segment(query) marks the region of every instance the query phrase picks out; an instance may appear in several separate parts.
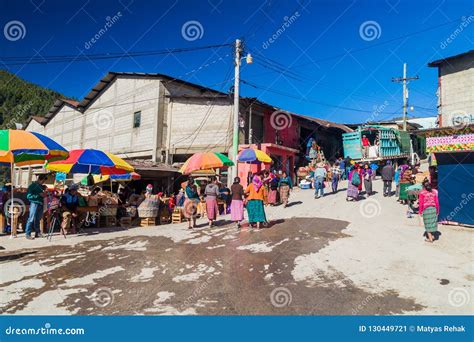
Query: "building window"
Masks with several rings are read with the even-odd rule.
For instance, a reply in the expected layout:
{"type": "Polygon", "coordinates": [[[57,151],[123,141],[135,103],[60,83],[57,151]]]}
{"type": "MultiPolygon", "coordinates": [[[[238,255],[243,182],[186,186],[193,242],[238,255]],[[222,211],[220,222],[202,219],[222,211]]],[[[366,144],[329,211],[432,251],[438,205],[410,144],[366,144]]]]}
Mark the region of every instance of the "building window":
{"type": "Polygon", "coordinates": [[[135,112],[133,118],[133,128],[137,128],[140,127],[141,121],[141,111],[137,111],[139,112],[135,112]]]}

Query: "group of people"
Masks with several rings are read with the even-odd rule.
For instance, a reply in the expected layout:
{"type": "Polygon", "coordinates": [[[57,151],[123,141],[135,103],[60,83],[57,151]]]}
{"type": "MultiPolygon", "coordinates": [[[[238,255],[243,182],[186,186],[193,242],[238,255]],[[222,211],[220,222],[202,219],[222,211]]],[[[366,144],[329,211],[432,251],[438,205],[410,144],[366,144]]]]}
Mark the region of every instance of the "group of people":
{"type": "Polygon", "coordinates": [[[75,184],[70,185],[64,192],[65,193],[59,195],[55,193],[48,191],[44,183],[47,179],[46,175],[39,175],[36,181],[32,182],[28,187],[26,197],[29,202],[29,212],[25,229],[25,238],[31,240],[36,238],[43,237],[43,235],[40,229],[40,222],[44,214],[48,209],[52,202],[57,203],[57,210],[61,209],[61,229],[66,233],[74,233],[76,229],[75,219],[78,217],[77,210],[81,196],[78,192],[78,186],[75,184]]]}
{"type": "Polygon", "coordinates": [[[379,155],[379,144],[380,140],[379,137],[379,133],[377,133],[374,141],[373,146],[371,143],[369,139],[366,135],[362,135],[361,141],[362,147],[362,154],[363,158],[367,158],[376,157],[379,155]],[[371,148],[373,149],[371,152],[371,148]]]}
{"type": "MultiPolygon", "coordinates": [[[[395,168],[389,159],[380,171],[383,184],[383,197],[393,197],[392,186],[395,182],[395,194],[401,204],[408,205],[408,215],[410,218],[413,211],[417,210],[419,215],[422,217],[425,229],[426,242],[433,242],[437,231],[437,226],[439,211],[439,204],[437,188],[437,174],[435,166],[429,166],[429,177],[424,179],[421,185],[421,191],[417,192],[413,190],[411,195],[408,188],[415,184],[416,175],[419,171],[419,165],[412,165],[404,163],[395,168]],[[418,202],[418,207],[414,206],[412,202],[418,202]]],[[[375,173],[368,164],[354,164],[348,175],[347,200],[358,200],[363,181],[367,196],[372,195],[372,180],[375,175],[375,173]]]]}
{"type": "MultiPolygon", "coordinates": [[[[265,212],[265,206],[281,204],[285,207],[287,206],[290,194],[293,187],[292,181],[285,171],[279,172],[273,172],[266,170],[256,173],[249,172],[247,179],[247,187],[244,188],[239,177],[234,178],[233,183],[229,190],[230,208],[231,221],[235,222],[239,229],[244,218],[244,208],[246,208],[248,215],[248,221],[251,226],[259,229],[268,223],[265,212]]],[[[198,187],[194,179],[190,177],[185,186],[184,191],[184,215],[188,222],[188,228],[191,229],[195,227],[197,218],[199,215],[198,208],[204,197],[206,215],[208,220],[209,227],[213,226],[219,214],[218,203],[218,198],[222,195],[218,181],[216,177],[212,177],[207,185],[202,190],[198,187]]]]}
{"type": "Polygon", "coordinates": [[[348,180],[347,192],[346,201],[355,201],[359,200],[360,193],[364,187],[365,192],[368,197],[373,195],[373,181],[376,175],[376,169],[371,167],[368,163],[355,163],[352,168],[350,168],[347,178],[348,180]]]}
{"type": "Polygon", "coordinates": [[[378,166],[366,163],[362,164],[353,163],[349,156],[347,159],[339,158],[331,164],[327,162],[323,162],[317,163],[310,177],[313,179],[313,186],[315,191],[314,196],[316,200],[323,197],[325,193],[326,183],[331,184],[332,193],[336,193],[338,190],[340,180],[349,180],[347,200],[353,200],[358,198],[359,193],[362,189],[362,184],[365,187],[367,195],[370,196],[373,194],[372,185],[372,180],[375,178],[376,170],[378,166]]]}

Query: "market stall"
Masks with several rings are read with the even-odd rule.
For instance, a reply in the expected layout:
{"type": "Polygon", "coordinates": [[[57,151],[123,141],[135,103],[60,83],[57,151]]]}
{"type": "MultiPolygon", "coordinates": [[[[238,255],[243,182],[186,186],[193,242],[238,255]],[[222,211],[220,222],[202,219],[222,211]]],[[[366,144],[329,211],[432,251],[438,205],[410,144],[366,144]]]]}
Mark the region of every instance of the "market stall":
{"type": "MultiPolygon", "coordinates": [[[[120,175],[134,173],[134,168],[122,159],[110,153],[92,149],[81,149],[79,150],[71,150],[68,158],[64,160],[52,162],[47,164],[46,169],[57,172],[62,172],[68,174],[88,174],[87,179],[86,186],[94,186],[94,177],[99,181],[103,178],[113,175],[120,175]]],[[[108,192],[102,190],[95,192],[89,188],[82,188],[83,205],[79,205],[78,209],[78,214],[84,214],[85,218],[81,217],[80,221],[86,224],[113,226],[117,226],[117,214],[120,207],[119,199],[118,195],[108,192]]]]}
{"type": "Polygon", "coordinates": [[[426,151],[430,154],[431,164],[437,168],[437,176],[439,180],[437,184],[439,196],[440,212],[439,216],[440,222],[451,224],[458,224],[474,226],[474,194],[469,188],[474,182],[474,125],[467,125],[460,127],[445,127],[418,131],[416,134],[426,136],[426,151]]]}
{"type": "Polygon", "coordinates": [[[5,166],[10,166],[12,188],[10,192],[10,200],[3,204],[8,208],[4,211],[10,219],[11,232],[11,236],[16,236],[19,217],[27,218],[28,213],[27,200],[15,201],[14,174],[15,166],[36,165],[41,165],[48,161],[53,161],[66,158],[69,154],[66,149],[51,139],[41,134],[37,133],[20,130],[0,130],[0,165],[5,166]]]}

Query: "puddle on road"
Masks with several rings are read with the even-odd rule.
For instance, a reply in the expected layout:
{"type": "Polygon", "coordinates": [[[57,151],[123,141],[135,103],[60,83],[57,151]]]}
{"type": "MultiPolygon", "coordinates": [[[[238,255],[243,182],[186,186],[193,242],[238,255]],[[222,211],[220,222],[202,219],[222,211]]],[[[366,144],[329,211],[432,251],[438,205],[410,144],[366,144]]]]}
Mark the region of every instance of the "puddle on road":
{"type": "MultiPolygon", "coordinates": [[[[50,313],[65,312],[83,315],[94,314],[164,314],[289,315],[398,314],[423,309],[412,300],[400,298],[396,292],[372,293],[357,287],[349,280],[335,270],[322,268],[318,265],[304,265],[303,274],[315,274],[317,281],[300,280],[293,273],[296,259],[307,254],[316,253],[333,240],[349,237],[341,231],[349,224],[344,221],[316,218],[293,218],[279,221],[270,227],[259,231],[246,229],[239,231],[232,224],[198,229],[190,238],[176,242],[172,235],[148,237],[142,236],[126,237],[103,241],[89,241],[73,246],[54,246],[18,252],[14,254],[0,253],[0,267],[21,275],[2,283],[0,289],[3,306],[0,312],[11,314],[36,307],[34,300],[45,293],[56,291],[61,300],[56,299],[50,313]],[[10,294],[18,281],[15,295],[10,294]],[[34,270],[26,271],[31,265],[36,265],[34,270]]],[[[176,234],[181,234],[182,227],[176,227],[176,234]]]]}

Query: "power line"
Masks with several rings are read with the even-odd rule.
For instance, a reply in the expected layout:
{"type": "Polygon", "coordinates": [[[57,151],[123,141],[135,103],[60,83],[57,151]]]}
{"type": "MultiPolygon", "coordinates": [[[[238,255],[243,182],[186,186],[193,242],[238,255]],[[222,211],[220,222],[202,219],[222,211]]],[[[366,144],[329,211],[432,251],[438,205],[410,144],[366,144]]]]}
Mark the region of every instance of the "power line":
{"type": "MultiPolygon", "coordinates": [[[[331,104],[312,99],[302,98],[292,95],[294,94],[287,93],[277,90],[258,85],[241,79],[241,82],[257,89],[259,89],[275,93],[284,96],[306,102],[314,103],[319,105],[328,107],[341,109],[353,111],[365,113],[374,113],[374,111],[361,110],[361,109],[354,108],[336,105],[331,104]]],[[[385,112],[378,112],[378,114],[389,114],[393,115],[393,114],[385,112]]]]}
{"type": "Polygon", "coordinates": [[[92,60],[106,60],[111,59],[132,58],[153,56],[197,51],[231,46],[231,44],[219,44],[217,45],[211,45],[188,48],[176,48],[147,51],[125,52],[118,52],[95,54],[62,55],[56,56],[39,56],[7,57],[0,57],[0,62],[7,66],[38,64],[63,63],[67,63],[80,62],[92,60]]]}
{"type": "MultiPolygon", "coordinates": [[[[298,77],[291,76],[286,74],[287,70],[283,70],[271,65],[259,63],[260,60],[257,58],[253,60],[257,62],[254,64],[256,64],[273,71],[276,73],[281,74],[297,81],[307,84],[311,85],[314,87],[324,88],[328,89],[332,92],[338,93],[344,95],[347,93],[340,91],[338,92],[336,88],[331,85],[326,87],[320,84],[319,79],[316,83],[311,79],[307,77],[299,76],[295,73],[291,73],[298,77]]],[[[360,101],[375,104],[377,104],[373,101],[382,101],[382,99],[372,96],[362,94],[358,94],[352,93],[350,97],[356,97],[360,101]],[[372,101],[369,100],[372,99],[372,101]]],[[[347,92],[351,92],[351,90],[347,90],[347,92]]]]}

